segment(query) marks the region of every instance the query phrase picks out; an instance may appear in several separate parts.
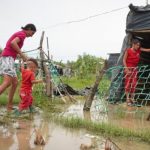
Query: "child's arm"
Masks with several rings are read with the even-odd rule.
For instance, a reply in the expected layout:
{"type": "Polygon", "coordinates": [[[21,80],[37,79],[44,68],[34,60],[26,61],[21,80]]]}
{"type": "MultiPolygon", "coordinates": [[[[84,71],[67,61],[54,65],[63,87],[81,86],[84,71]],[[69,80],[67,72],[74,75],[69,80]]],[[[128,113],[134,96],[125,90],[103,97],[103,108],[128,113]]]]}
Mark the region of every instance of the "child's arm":
{"type": "Polygon", "coordinates": [[[123,64],[125,68],[125,72],[128,73],[129,71],[128,67],[127,69],[127,64],[126,63],[128,55],[128,51],[126,50],[124,55],[123,58],[123,64]]]}
{"type": "Polygon", "coordinates": [[[32,82],[31,80],[32,84],[42,83],[44,81],[41,79],[37,80],[32,80],[32,82]]]}
{"type": "Polygon", "coordinates": [[[21,62],[21,58],[19,61],[19,66],[20,64],[19,69],[21,72],[23,68],[24,70],[24,61],[21,62]]]}

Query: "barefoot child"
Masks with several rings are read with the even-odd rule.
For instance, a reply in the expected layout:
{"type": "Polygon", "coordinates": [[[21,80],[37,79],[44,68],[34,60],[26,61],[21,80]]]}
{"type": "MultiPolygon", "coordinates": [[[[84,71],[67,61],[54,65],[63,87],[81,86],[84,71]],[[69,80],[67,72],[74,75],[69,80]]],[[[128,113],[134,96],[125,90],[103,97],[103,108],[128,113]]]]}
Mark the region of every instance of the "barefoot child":
{"type": "Polygon", "coordinates": [[[35,78],[35,74],[38,68],[38,64],[36,60],[32,58],[30,58],[29,60],[28,58],[27,65],[27,69],[24,69],[24,67],[21,68],[22,79],[20,91],[20,96],[21,100],[19,104],[19,110],[17,110],[15,111],[16,115],[20,115],[21,111],[24,110],[29,109],[31,113],[32,111],[33,113],[32,101],[33,103],[32,90],[32,85],[34,84],[43,82],[43,80],[39,79],[41,80],[36,80],[35,78]]]}

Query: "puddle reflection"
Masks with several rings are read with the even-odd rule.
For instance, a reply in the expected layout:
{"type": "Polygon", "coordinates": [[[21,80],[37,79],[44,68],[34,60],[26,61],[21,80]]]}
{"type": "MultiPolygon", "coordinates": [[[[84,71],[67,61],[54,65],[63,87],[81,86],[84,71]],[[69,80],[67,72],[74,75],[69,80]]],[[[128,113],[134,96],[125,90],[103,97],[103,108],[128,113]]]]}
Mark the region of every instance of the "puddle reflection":
{"type": "Polygon", "coordinates": [[[0,126],[0,148],[3,148],[5,150],[9,150],[12,146],[14,142],[15,142],[13,137],[13,133],[10,133],[10,132],[7,127],[0,126]]]}
{"type": "MultiPolygon", "coordinates": [[[[104,150],[105,144],[106,139],[101,136],[97,136],[93,135],[89,132],[83,129],[79,129],[65,128],[61,126],[57,125],[49,120],[48,118],[44,118],[41,114],[35,114],[31,120],[25,120],[19,119],[14,122],[10,125],[0,125],[0,149],[5,150],[82,150],[87,149],[100,150],[104,150]],[[41,134],[45,141],[45,145],[35,145],[34,142],[36,138],[37,134],[41,134]]],[[[94,110],[94,106],[90,112],[83,112],[83,103],[77,103],[77,104],[70,106],[64,114],[66,116],[74,116],[81,117],[87,120],[96,121],[101,121],[105,122],[114,121],[112,122],[118,124],[121,126],[132,126],[137,129],[138,127],[142,129],[141,125],[148,127],[149,124],[145,124],[145,119],[141,114],[140,119],[133,113],[127,113],[122,117],[115,116],[115,114],[109,112],[105,113],[99,112],[98,110],[94,110]]],[[[143,149],[145,150],[149,150],[150,145],[146,143],[138,142],[125,139],[116,138],[114,139],[110,139],[114,142],[123,150],[139,150],[143,149]]],[[[115,107],[110,109],[115,110],[115,107]]]]}
{"type": "Polygon", "coordinates": [[[71,117],[78,117],[83,118],[90,121],[103,122],[105,122],[117,125],[121,127],[130,128],[135,130],[140,129],[150,129],[150,127],[149,122],[146,120],[147,114],[143,112],[145,108],[140,108],[132,107],[132,108],[121,106],[118,110],[118,105],[111,105],[108,107],[109,111],[107,112],[102,111],[103,109],[101,105],[100,105],[98,110],[92,103],[91,111],[83,111],[83,102],[79,102],[77,103],[72,105],[68,108],[64,114],[64,116],[71,117]],[[137,110],[138,108],[138,112],[137,110]]]}
{"type": "Polygon", "coordinates": [[[64,116],[71,117],[79,117],[83,119],[83,118],[87,120],[101,122],[108,122],[108,114],[105,112],[100,111],[94,108],[96,107],[92,106],[91,108],[91,111],[90,112],[88,111],[83,111],[83,102],[80,101],[78,102],[77,103],[72,105],[68,108],[64,114],[64,116]]]}

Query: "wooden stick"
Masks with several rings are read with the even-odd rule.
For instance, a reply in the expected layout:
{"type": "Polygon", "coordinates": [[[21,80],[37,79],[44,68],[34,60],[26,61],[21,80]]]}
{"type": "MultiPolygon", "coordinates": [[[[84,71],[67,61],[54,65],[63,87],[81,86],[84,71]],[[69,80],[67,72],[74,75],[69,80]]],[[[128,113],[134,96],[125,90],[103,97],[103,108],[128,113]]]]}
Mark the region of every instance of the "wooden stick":
{"type": "Polygon", "coordinates": [[[150,112],[147,118],[147,121],[150,121],[150,112]]]}
{"type": "Polygon", "coordinates": [[[44,52],[42,48],[43,41],[44,37],[44,32],[43,30],[40,42],[40,52],[41,62],[43,69],[44,74],[45,72],[46,82],[46,95],[52,98],[52,90],[51,83],[50,80],[51,82],[51,77],[47,66],[45,62],[42,61],[45,59],[44,56],[44,52]]]}

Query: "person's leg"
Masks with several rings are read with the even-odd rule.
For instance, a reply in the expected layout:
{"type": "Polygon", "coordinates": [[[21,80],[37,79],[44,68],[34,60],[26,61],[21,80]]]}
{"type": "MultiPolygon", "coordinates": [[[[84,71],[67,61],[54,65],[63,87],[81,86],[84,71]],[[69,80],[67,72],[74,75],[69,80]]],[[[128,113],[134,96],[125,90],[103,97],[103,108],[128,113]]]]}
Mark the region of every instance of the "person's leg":
{"type": "Polygon", "coordinates": [[[0,95],[5,91],[7,87],[9,87],[12,81],[12,77],[8,75],[4,75],[3,77],[3,81],[1,85],[0,86],[0,95]]]}
{"type": "Polygon", "coordinates": [[[125,74],[125,88],[126,102],[127,104],[130,103],[130,81],[131,83],[130,79],[130,75],[129,74],[125,74]]]}
{"type": "Polygon", "coordinates": [[[13,77],[12,80],[10,89],[8,97],[8,103],[7,108],[8,110],[12,110],[12,104],[14,95],[17,87],[18,81],[17,77],[13,77]]]}
{"type": "Polygon", "coordinates": [[[29,95],[29,106],[32,106],[33,101],[32,92],[30,92],[29,95]]]}
{"type": "Polygon", "coordinates": [[[127,106],[132,106],[132,102],[133,103],[131,98],[132,98],[133,95],[131,94],[133,93],[132,88],[133,90],[132,85],[133,84],[132,81],[133,83],[132,70],[130,70],[131,72],[130,71],[127,75],[126,73],[125,80],[125,87],[126,101],[127,106]]]}
{"type": "Polygon", "coordinates": [[[26,101],[27,100],[26,93],[22,91],[21,90],[19,94],[20,96],[20,102],[18,106],[18,107],[19,108],[14,110],[14,114],[17,116],[20,116],[22,111],[24,110],[26,101]]]}
{"type": "Polygon", "coordinates": [[[27,109],[28,109],[29,105],[29,104],[28,100],[29,102],[29,97],[27,92],[22,90],[21,92],[20,90],[20,98],[21,100],[19,104],[19,111],[21,111],[27,109]]]}
{"type": "Polygon", "coordinates": [[[138,68],[135,68],[133,69],[132,82],[131,94],[131,98],[132,102],[135,102],[135,98],[134,100],[135,96],[136,88],[138,80],[137,77],[137,72],[138,74],[137,69],[138,68]]]}
{"type": "Polygon", "coordinates": [[[35,111],[35,110],[32,105],[33,104],[33,100],[32,93],[30,93],[29,104],[29,111],[32,113],[36,112],[35,111]]]}
{"type": "Polygon", "coordinates": [[[126,96],[126,102],[129,102],[130,97],[129,96],[129,92],[127,91],[125,92],[126,96]]]}

